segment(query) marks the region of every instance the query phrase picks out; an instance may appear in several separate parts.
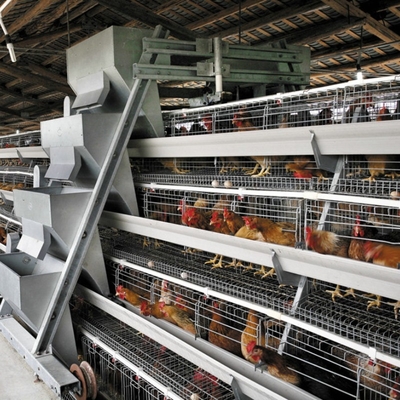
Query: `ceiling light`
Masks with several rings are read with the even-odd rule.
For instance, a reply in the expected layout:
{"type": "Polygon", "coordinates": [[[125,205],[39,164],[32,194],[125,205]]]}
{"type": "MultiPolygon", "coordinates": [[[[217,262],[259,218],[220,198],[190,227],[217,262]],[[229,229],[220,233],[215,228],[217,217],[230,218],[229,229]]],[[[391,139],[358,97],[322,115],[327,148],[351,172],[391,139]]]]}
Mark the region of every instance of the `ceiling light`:
{"type": "Polygon", "coordinates": [[[3,31],[5,36],[6,46],[9,52],[10,57],[12,62],[17,62],[16,58],[13,44],[5,26],[2,17],[2,12],[5,8],[12,0],[8,0],[4,2],[0,8],[0,25],[3,31]]]}
{"type": "Polygon", "coordinates": [[[356,69],[356,77],[357,81],[362,81],[363,79],[363,72],[362,72],[360,64],[357,64],[356,69]]]}

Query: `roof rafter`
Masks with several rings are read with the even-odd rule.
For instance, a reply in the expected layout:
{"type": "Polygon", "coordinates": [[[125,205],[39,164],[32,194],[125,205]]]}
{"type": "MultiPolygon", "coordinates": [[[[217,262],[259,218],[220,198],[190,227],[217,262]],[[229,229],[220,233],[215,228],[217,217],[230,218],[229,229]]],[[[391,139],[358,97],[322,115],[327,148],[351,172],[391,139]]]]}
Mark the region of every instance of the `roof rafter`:
{"type": "Polygon", "coordinates": [[[149,26],[156,27],[154,26],[160,25],[169,30],[174,37],[185,40],[193,40],[201,36],[184,27],[161,16],[153,12],[147,8],[138,4],[133,4],[126,0],[113,0],[112,2],[108,0],[95,0],[100,4],[112,10],[139,21],[149,26]]]}

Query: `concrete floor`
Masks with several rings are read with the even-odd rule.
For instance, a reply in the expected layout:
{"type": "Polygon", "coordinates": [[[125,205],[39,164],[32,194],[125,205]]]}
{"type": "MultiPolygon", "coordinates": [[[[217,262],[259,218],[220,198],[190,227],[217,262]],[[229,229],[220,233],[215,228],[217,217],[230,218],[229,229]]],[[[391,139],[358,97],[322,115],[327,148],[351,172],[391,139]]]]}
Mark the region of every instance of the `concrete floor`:
{"type": "Polygon", "coordinates": [[[0,332],[0,400],[50,400],[59,399],[59,397],[54,394],[42,381],[36,382],[33,371],[23,359],[8,342],[0,332]]]}

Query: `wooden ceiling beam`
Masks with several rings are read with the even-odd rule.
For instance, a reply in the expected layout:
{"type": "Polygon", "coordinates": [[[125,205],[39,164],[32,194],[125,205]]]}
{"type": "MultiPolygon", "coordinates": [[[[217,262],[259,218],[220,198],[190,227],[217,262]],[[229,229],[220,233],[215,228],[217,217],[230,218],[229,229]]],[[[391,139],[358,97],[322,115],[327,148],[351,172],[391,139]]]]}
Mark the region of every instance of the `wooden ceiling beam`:
{"type": "Polygon", "coordinates": [[[182,40],[194,40],[198,37],[201,37],[190,30],[176,23],[158,15],[142,5],[137,4],[133,4],[129,1],[125,0],[96,0],[99,4],[104,6],[109,9],[124,15],[129,19],[135,19],[151,27],[161,25],[170,31],[172,36],[182,40]]]}
{"type": "Polygon", "coordinates": [[[78,5],[73,9],[68,12],[68,16],[66,12],[65,14],[60,17],[59,18],[59,22],[63,25],[71,22],[85,14],[94,8],[97,7],[97,2],[92,0],[90,0],[78,5]]]}
{"type": "Polygon", "coordinates": [[[341,18],[330,23],[325,22],[322,24],[314,25],[308,28],[303,29],[299,29],[289,34],[282,36],[277,37],[273,37],[269,39],[264,41],[265,43],[276,42],[281,39],[285,40],[290,44],[303,45],[307,45],[311,43],[328,37],[335,34],[339,31],[343,31],[349,29],[359,26],[362,20],[353,18],[349,21],[343,18],[341,18]]]}
{"type": "MultiPolygon", "coordinates": [[[[31,24],[34,19],[39,15],[43,13],[48,7],[52,5],[53,0],[43,0],[39,1],[24,14],[20,16],[11,24],[7,28],[8,32],[10,35],[14,34],[29,24],[31,24]]],[[[4,41],[4,35],[1,35],[0,41],[4,41]]]]}
{"type": "MultiPolygon", "coordinates": [[[[322,0],[322,2],[329,6],[344,16],[351,16],[366,20],[364,26],[367,31],[376,36],[382,40],[386,42],[390,42],[400,40],[400,36],[368,14],[363,11],[358,7],[351,2],[344,0],[322,0]]],[[[396,49],[400,49],[400,45],[396,45],[396,49]]]]}
{"type": "Polygon", "coordinates": [[[14,99],[15,99],[14,103],[21,102],[25,102],[34,105],[38,107],[44,108],[50,111],[56,112],[60,112],[62,109],[62,102],[60,102],[59,107],[55,108],[54,109],[54,105],[50,104],[51,103],[32,97],[34,96],[20,94],[20,91],[11,90],[8,88],[4,87],[0,85],[0,94],[3,95],[7,95],[14,99]]]}
{"type": "MultiPolygon", "coordinates": [[[[214,14],[195,22],[186,25],[186,28],[193,30],[198,29],[206,25],[212,24],[221,19],[225,19],[226,17],[238,14],[239,10],[239,5],[234,5],[214,14]]],[[[241,3],[241,10],[242,12],[249,8],[257,5],[263,2],[259,0],[248,0],[241,3]]]]}
{"type": "Polygon", "coordinates": [[[42,45],[46,45],[53,41],[57,40],[64,36],[65,36],[69,33],[74,33],[83,30],[82,24],[69,25],[69,29],[65,27],[60,29],[51,31],[47,33],[37,34],[39,35],[33,35],[26,38],[18,41],[14,41],[14,46],[17,47],[30,47],[42,45]]]}
{"type": "Polygon", "coordinates": [[[20,68],[14,64],[12,65],[0,62],[0,71],[6,74],[23,80],[32,84],[43,86],[45,89],[52,90],[70,95],[74,95],[74,93],[69,86],[60,84],[47,79],[35,74],[33,74],[25,70],[20,68]]]}
{"type": "MultiPolygon", "coordinates": [[[[325,6],[319,1],[312,1],[311,3],[307,3],[307,1],[305,6],[303,2],[298,2],[292,6],[283,9],[269,14],[263,17],[255,19],[255,20],[241,25],[241,31],[244,32],[264,27],[266,25],[282,21],[284,19],[292,18],[300,14],[312,11],[315,9],[319,9],[325,6]]],[[[237,34],[239,26],[237,26],[224,30],[218,33],[218,37],[219,36],[223,38],[233,35],[237,34]]],[[[214,15],[214,20],[216,17],[219,13],[214,15]]],[[[221,15],[220,18],[224,18],[221,15]]]]}
{"type": "MultiPolygon", "coordinates": [[[[44,31],[53,25],[55,21],[59,20],[62,16],[66,14],[66,3],[64,2],[53,10],[49,12],[45,13],[38,19],[34,19],[35,22],[32,24],[30,20],[27,24],[26,34],[30,35],[35,34],[35,35],[39,33],[44,31]]],[[[68,0],[68,6],[70,12],[76,7],[84,1],[82,0],[68,0]]],[[[50,1],[50,3],[54,3],[54,1],[50,1]]],[[[42,1],[37,2],[41,3],[42,1]]]]}
{"type": "MultiPolygon", "coordinates": [[[[363,59],[361,63],[361,68],[364,69],[368,68],[381,67],[383,63],[394,62],[400,62],[400,54],[395,54],[393,55],[388,55],[371,59],[363,59]]],[[[334,74],[338,75],[343,73],[347,75],[348,73],[353,71],[356,72],[355,64],[351,64],[347,65],[343,65],[338,68],[337,66],[331,67],[326,68],[326,72],[322,71],[313,72],[311,69],[311,75],[314,77],[319,76],[319,77],[327,75],[334,74]]]]}

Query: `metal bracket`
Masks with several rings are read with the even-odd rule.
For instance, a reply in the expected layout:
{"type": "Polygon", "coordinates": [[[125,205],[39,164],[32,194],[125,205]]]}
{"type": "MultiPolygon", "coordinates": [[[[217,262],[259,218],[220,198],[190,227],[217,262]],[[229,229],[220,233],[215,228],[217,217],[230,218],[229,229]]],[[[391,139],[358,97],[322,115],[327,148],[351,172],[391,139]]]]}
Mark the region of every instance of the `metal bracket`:
{"type": "Polygon", "coordinates": [[[7,235],[6,249],[6,253],[16,252],[17,251],[17,247],[20,240],[20,234],[16,232],[12,232],[7,235]]]}
{"type": "MultiPolygon", "coordinates": [[[[306,298],[310,290],[307,276],[300,276],[300,279],[298,283],[298,287],[295,298],[294,297],[293,305],[289,313],[293,316],[298,306],[302,304],[306,298]]],[[[282,355],[283,352],[288,339],[292,324],[288,323],[285,327],[280,343],[278,350],[278,353],[282,355]]]]}
{"type": "Polygon", "coordinates": [[[317,142],[315,132],[312,130],[310,130],[311,136],[311,144],[316,162],[318,168],[331,172],[335,172],[338,158],[338,156],[324,155],[322,155],[317,142]]]}
{"type": "Polygon", "coordinates": [[[244,395],[238,383],[234,377],[232,377],[231,388],[232,386],[233,393],[236,400],[252,400],[246,395],[244,395]]]}
{"type": "Polygon", "coordinates": [[[301,278],[301,276],[296,274],[290,273],[283,270],[275,251],[273,249],[272,252],[272,263],[276,273],[278,281],[281,284],[298,286],[301,278]]]}

